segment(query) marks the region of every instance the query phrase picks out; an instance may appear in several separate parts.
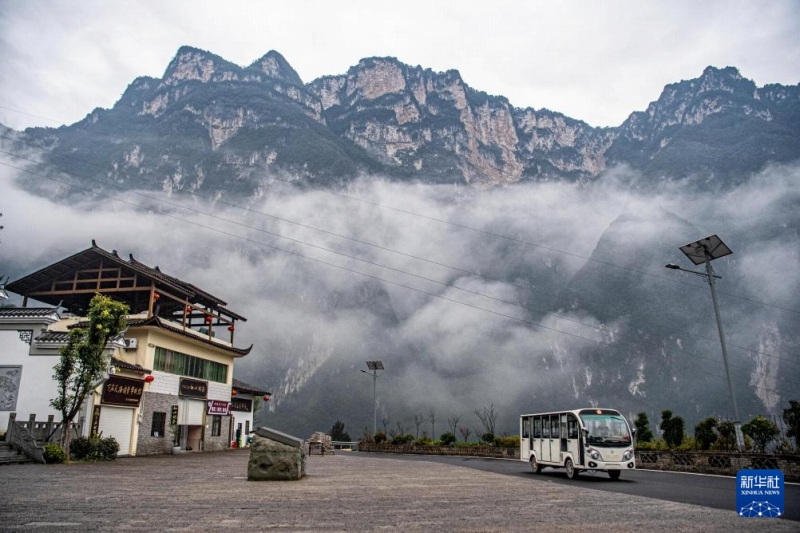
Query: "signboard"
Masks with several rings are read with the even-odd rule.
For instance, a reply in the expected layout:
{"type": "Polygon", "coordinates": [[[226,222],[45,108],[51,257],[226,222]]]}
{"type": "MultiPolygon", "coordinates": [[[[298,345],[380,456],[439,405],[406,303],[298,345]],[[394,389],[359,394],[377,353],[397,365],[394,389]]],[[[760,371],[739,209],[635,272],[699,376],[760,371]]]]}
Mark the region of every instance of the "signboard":
{"type": "Polygon", "coordinates": [[[173,426],[177,426],[178,422],[178,406],[174,404],[171,408],[170,425],[173,426]]]}
{"type": "Polygon", "coordinates": [[[230,406],[230,411],[252,412],[252,399],[236,398],[232,398],[230,406]]]}
{"type": "Polygon", "coordinates": [[[186,396],[196,398],[206,398],[208,393],[208,382],[185,378],[180,378],[179,389],[179,396],[186,396]]]}
{"type": "Polygon", "coordinates": [[[144,385],[144,381],[140,379],[135,379],[116,376],[110,376],[103,386],[102,397],[102,403],[105,404],[127,406],[138,406],[141,400],[144,385]]]}
{"type": "Polygon", "coordinates": [[[217,400],[207,400],[207,415],[229,415],[230,403],[228,402],[217,400]]]}
{"type": "Polygon", "coordinates": [[[101,405],[94,405],[93,410],[91,428],[91,436],[95,437],[99,435],[99,426],[101,410],[101,405]]]}

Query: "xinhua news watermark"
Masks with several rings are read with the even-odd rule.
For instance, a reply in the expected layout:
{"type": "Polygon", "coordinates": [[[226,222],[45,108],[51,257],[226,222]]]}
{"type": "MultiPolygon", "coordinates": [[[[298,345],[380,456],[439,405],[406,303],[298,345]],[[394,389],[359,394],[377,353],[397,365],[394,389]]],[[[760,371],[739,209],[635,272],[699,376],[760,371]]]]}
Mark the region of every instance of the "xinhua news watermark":
{"type": "Polygon", "coordinates": [[[737,512],[741,517],[770,518],[779,518],[784,512],[784,476],[780,470],[740,470],[737,474],[737,491],[736,502],[737,512]]]}

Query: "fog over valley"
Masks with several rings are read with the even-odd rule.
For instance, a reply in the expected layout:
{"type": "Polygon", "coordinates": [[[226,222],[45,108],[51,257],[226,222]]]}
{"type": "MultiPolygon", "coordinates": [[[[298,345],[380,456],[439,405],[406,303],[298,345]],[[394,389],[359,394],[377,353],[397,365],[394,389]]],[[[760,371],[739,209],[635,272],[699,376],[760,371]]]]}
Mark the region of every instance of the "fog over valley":
{"type": "Polygon", "coordinates": [[[714,263],[734,385],[742,416],[780,413],[800,388],[800,216],[798,212],[800,165],[771,165],[734,188],[706,192],[674,179],[645,187],[637,170],[617,165],[589,184],[562,182],[525,182],[484,190],[452,184],[436,185],[365,175],[339,188],[296,183],[289,174],[262,172],[263,196],[215,202],[198,194],[128,191],[87,180],[87,201],[59,202],[61,184],[53,171],[9,155],[4,145],[0,154],[0,210],[5,228],[0,234],[0,273],[14,280],[88,247],[92,240],[211,292],[249,320],[237,329],[237,346],[255,345],[250,355],[236,362],[235,377],[274,393],[259,423],[304,436],[342,421],[354,439],[373,423],[372,378],[360,372],[371,359],[385,364],[377,380],[378,421],[413,434],[415,414],[427,420],[420,430],[431,433],[430,412],[435,411],[435,437],[448,430],[447,418],[459,417],[459,426],[481,429],[474,411],[493,404],[498,413],[498,433],[515,434],[519,413],[593,405],[616,408],[628,415],[646,411],[653,426],[663,408],[685,417],[689,428],[706,416],[733,417],[709,288],[701,277],[663,268],[668,262],[695,269],[678,247],[716,233],[735,253],[714,263]],[[33,182],[48,191],[48,195],[31,194],[33,182]]]}

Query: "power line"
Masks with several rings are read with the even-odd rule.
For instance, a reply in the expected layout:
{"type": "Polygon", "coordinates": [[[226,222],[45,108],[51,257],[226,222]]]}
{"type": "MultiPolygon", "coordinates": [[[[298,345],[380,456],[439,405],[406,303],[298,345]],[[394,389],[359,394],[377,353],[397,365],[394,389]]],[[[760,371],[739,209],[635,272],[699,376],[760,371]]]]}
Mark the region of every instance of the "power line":
{"type": "MultiPolygon", "coordinates": [[[[547,326],[541,323],[517,317],[437,294],[383,278],[314,258],[292,250],[288,250],[256,240],[241,236],[210,226],[182,218],[159,210],[158,214],[229,236],[340,269],[404,288],[447,301],[460,304],[474,309],[487,312],[532,326],[549,330],[561,334],[597,344],[608,349],[610,347],[597,340],[547,326]]],[[[279,237],[303,244],[375,266],[391,270],[431,282],[486,297],[524,309],[526,308],[517,304],[420,276],[415,274],[385,266],[315,245],[249,226],[195,209],[159,199],[137,192],[133,193],[154,201],[181,208],[206,216],[279,237]]],[[[104,193],[99,192],[25,169],[1,162],[2,165],[78,189],[94,193],[121,203],[149,212],[150,208],[104,193]]],[[[596,330],[602,330],[613,333],[605,328],[589,325],[564,317],[558,317],[596,330]]],[[[49,166],[70,175],[76,176],[55,166],[34,162],[45,166],[49,166]]],[[[720,362],[709,358],[695,354],[686,354],[711,361],[720,362]]],[[[779,392],[762,386],[755,387],[779,394],[779,392]]],[[[32,161],[1,150],[0,151],[29,162],[32,161]]],[[[100,185],[110,185],[100,181],[100,185]]],[[[780,378],[791,383],[797,383],[780,378]]],[[[749,369],[737,366],[745,370],[749,369]]],[[[98,181],[86,178],[91,181],[98,181]]]]}
{"type": "MultiPolygon", "coordinates": [[[[275,220],[292,224],[360,244],[457,271],[491,281],[517,287],[524,290],[540,292],[555,296],[555,292],[545,291],[511,281],[501,280],[472,271],[403,252],[374,243],[351,237],[296,221],[222,200],[207,197],[195,192],[189,192],[191,196],[218,203],[271,218],[275,220]]],[[[323,247],[243,224],[176,203],[152,197],[136,191],[128,191],[145,198],[202,214],[214,218],[266,233],[304,245],[318,248],[322,250],[337,254],[380,267],[385,268],[492,299],[531,311],[537,310],[565,320],[598,330],[609,331],[602,326],[588,325],[576,320],[564,317],[542,308],[534,309],[522,306],[514,302],[503,300],[478,292],[443,283],[411,273],[366,260],[323,247]]],[[[0,150],[1,152],[32,163],[50,167],[80,179],[93,181],[100,184],[113,185],[118,189],[122,189],[119,185],[81,176],[53,165],[25,158],[10,152],[0,150]]],[[[775,354],[771,354],[734,344],[727,343],[731,346],[747,352],[768,357],[773,357],[794,364],[800,363],[775,354]]],[[[28,146],[32,148],[102,169],[99,165],[90,161],[81,160],[66,154],[58,154],[52,150],[36,146],[28,146]]],[[[705,340],[714,340],[707,337],[689,332],[683,331],[686,335],[705,340]]],[[[314,188],[329,193],[358,201],[362,200],[323,189],[314,188]]],[[[567,252],[543,247],[555,251],[588,260],[588,258],[567,252]]],[[[456,224],[456,226],[463,227],[482,233],[487,233],[482,230],[456,224]]],[[[431,218],[424,215],[418,215],[404,211],[400,211],[408,214],[425,218],[431,218]]],[[[508,239],[512,238],[488,232],[489,234],[508,239]]],[[[432,218],[434,220],[447,224],[452,224],[444,220],[432,218]]],[[[629,269],[639,273],[645,273],[643,270],[629,269]]],[[[364,201],[369,204],[382,205],[368,201],[364,201]]],[[[691,286],[697,285],[686,283],[682,283],[691,286]]],[[[606,264],[613,266],[618,266],[611,263],[606,264]]],[[[6,138],[0,134],[0,138],[6,138]]]]}

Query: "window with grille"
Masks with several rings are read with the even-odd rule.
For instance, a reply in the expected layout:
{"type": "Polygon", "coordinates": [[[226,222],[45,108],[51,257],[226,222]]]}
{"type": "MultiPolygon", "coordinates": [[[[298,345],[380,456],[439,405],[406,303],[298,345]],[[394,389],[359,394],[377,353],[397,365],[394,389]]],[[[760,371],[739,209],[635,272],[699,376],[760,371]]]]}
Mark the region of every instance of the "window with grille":
{"type": "Polygon", "coordinates": [[[151,436],[161,438],[165,436],[165,428],[166,412],[153,412],[153,415],[151,429],[151,436]]]}

